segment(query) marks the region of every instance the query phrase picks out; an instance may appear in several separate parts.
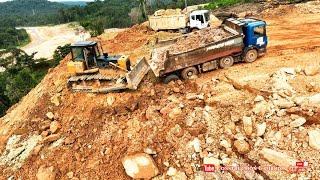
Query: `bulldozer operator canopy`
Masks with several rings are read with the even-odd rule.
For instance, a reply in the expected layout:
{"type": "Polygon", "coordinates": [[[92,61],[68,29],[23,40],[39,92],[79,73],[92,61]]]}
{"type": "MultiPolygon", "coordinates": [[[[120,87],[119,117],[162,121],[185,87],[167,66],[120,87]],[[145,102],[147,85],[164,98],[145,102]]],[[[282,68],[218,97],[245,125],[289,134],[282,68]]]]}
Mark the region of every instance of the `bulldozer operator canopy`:
{"type": "Polygon", "coordinates": [[[97,42],[91,41],[79,41],[81,42],[77,42],[71,45],[71,49],[73,47],[85,47],[96,46],[97,44],[97,42]]]}
{"type": "Polygon", "coordinates": [[[72,59],[76,61],[80,61],[87,60],[87,58],[98,58],[96,57],[100,56],[100,52],[97,46],[97,42],[91,41],[80,41],[82,42],[77,42],[71,45],[72,59]],[[84,54],[84,51],[86,51],[86,54],[84,54]]]}

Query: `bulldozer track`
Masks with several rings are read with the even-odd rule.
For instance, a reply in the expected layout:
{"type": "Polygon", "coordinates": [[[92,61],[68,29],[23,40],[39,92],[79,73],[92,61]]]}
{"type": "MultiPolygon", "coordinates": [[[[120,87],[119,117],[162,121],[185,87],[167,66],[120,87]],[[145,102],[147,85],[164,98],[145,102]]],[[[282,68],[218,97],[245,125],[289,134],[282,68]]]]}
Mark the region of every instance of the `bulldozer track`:
{"type": "Polygon", "coordinates": [[[96,74],[92,75],[83,75],[70,77],[68,80],[69,83],[73,82],[82,81],[100,80],[111,81],[116,79],[116,78],[109,76],[105,76],[101,74],[96,74]]]}
{"type": "Polygon", "coordinates": [[[107,87],[110,87],[110,84],[115,84],[119,77],[115,77],[107,76],[100,74],[94,74],[92,75],[81,75],[70,77],[68,80],[68,87],[74,92],[79,92],[94,93],[99,92],[103,90],[107,89],[107,87]],[[98,84],[98,87],[93,85],[91,84],[98,84]],[[104,84],[107,83],[107,85],[104,84]]]}

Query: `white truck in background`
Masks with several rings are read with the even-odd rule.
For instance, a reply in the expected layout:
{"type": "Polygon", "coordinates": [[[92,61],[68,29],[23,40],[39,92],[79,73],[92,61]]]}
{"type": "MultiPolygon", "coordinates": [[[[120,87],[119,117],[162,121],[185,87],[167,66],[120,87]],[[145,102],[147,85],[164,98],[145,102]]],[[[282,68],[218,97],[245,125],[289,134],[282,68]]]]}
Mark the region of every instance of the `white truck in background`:
{"type": "Polygon", "coordinates": [[[164,30],[178,30],[185,33],[188,32],[192,31],[196,29],[201,29],[205,28],[209,26],[210,16],[210,12],[207,10],[195,10],[195,11],[184,13],[179,12],[174,14],[160,14],[156,12],[153,16],[149,16],[149,27],[155,31],[164,30]]]}

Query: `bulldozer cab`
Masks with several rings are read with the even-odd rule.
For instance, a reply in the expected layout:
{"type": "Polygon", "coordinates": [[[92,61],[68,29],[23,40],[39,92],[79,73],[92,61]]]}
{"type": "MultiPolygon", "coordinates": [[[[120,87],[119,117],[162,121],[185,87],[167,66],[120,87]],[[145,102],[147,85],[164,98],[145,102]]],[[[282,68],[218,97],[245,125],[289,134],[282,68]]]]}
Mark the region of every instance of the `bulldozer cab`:
{"type": "Polygon", "coordinates": [[[85,69],[89,69],[97,66],[97,57],[101,56],[100,55],[100,51],[99,50],[96,42],[86,41],[84,42],[78,42],[74,44],[71,45],[72,59],[76,62],[84,62],[86,67],[88,67],[85,69]]]}

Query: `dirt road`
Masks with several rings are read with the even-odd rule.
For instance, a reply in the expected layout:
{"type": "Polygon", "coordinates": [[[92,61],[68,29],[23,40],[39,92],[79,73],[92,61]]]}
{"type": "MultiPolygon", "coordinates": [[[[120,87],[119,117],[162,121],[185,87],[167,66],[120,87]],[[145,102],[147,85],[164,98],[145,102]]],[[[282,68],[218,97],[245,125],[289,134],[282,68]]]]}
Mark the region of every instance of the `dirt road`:
{"type": "MultiPolygon", "coordinates": [[[[317,27],[320,23],[320,13],[311,12],[312,8],[318,8],[319,4],[309,7],[305,3],[303,7],[290,5],[268,10],[258,15],[268,22],[269,49],[265,56],[250,64],[240,63],[228,69],[214,71],[200,75],[195,81],[177,81],[166,85],[156,80],[150,74],[144,81],[138,90],[105,94],[91,94],[71,93],[66,86],[67,75],[66,70],[67,58],[58,66],[49,72],[42,82],[16,105],[10,109],[7,115],[0,119],[0,168],[3,179],[10,177],[29,179],[35,179],[37,174],[46,174],[53,175],[58,179],[130,179],[124,170],[121,160],[127,155],[139,152],[149,152],[161,172],[155,179],[314,179],[320,179],[319,166],[320,158],[319,154],[320,104],[320,71],[307,75],[307,68],[318,68],[320,61],[320,33],[317,27]],[[207,173],[197,166],[208,162],[220,167],[230,167],[236,164],[242,167],[274,167],[287,168],[305,160],[309,164],[299,172],[286,169],[275,170],[261,169],[250,171],[227,170],[223,172],[207,173]],[[18,171],[11,168],[22,166],[18,171]]],[[[125,52],[133,57],[148,56],[152,46],[150,42],[158,33],[148,31],[144,26],[136,26],[118,34],[113,38],[102,42],[111,53],[125,52]]]]}
{"type": "Polygon", "coordinates": [[[76,27],[72,27],[68,24],[63,24],[65,25],[50,26],[34,27],[24,27],[29,35],[31,39],[31,41],[29,44],[22,48],[25,51],[29,54],[33,53],[34,52],[39,52],[34,56],[37,58],[52,58],[53,53],[55,49],[59,46],[60,46],[77,41],[84,40],[90,37],[88,33],[77,35],[75,31],[76,27]]]}

